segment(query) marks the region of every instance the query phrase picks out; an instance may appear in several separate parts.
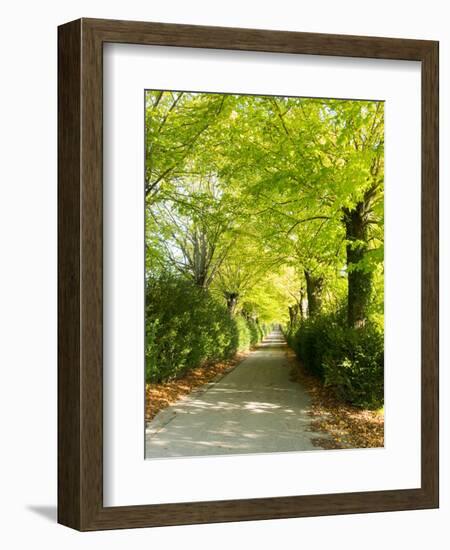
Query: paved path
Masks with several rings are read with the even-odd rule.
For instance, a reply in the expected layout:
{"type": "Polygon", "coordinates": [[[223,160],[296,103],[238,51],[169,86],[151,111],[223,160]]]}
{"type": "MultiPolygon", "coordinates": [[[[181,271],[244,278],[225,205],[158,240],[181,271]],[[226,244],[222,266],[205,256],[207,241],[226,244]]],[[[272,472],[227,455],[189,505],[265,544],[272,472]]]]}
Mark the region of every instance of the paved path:
{"type": "Polygon", "coordinates": [[[270,335],[241,363],[217,382],[210,384],[202,390],[198,390],[161,412],[146,427],[146,458],[276,452],[313,450],[312,438],[325,435],[307,431],[311,421],[307,414],[310,398],[300,384],[290,380],[290,367],[285,359],[286,344],[280,331],[270,335]]]}

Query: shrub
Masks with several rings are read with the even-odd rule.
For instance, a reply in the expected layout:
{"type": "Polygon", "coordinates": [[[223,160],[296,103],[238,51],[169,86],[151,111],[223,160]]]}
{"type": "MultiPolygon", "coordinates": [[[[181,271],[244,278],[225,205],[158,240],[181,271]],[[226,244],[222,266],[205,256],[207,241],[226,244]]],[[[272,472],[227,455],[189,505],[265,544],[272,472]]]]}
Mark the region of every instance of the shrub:
{"type": "Polygon", "coordinates": [[[229,315],[225,306],[219,303],[207,292],[197,287],[189,281],[168,275],[148,281],[146,291],[146,381],[157,382],[180,376],[187,370],[210,360],[219,360],[233,355],[238,348],[239,338],[235,322],[229,315]]]}
{"type": "Polygon", "coordinates": [[[262,339],[258,323],[256,321],[249,319],[251,320],[247,320],[247,325],[249,329],[250,337],[250,345],[253,346],[259,343],[260,340],[262,339]]]}
{"type": "Polygon", "coordinates": [[[313,374],[323,379],[324,373],[324,355],[332,349],[338,337],[339,327],[334,324],[330,318],[324,316],[307,319],[288,337],[288,341],[304,364],[307,369],[313,374]]]}
{"type": "Polygon", "coordinates": [[[238,351],[243,351],[262,340],[262,331],[257,321],[248,321],[242,316],[231,317],[225,305],[219,302],[208,292],[196,286],[188,280],[168,274],[147,281],[146,294],[146,338],[145,345],[146,367],[146,381],[151,382],[159,382],[181,376],[188,370],[196,367],[208,361],[212,362],[231,357],[238,351]]]}
{"type": "Polygon", "coordinates": [[[235,345],[235,349],[239,351],[243,351],[248,349],[251,345],[251,335],[249,326],[245,318],[238,314],[233,320],[236,326],[237,338],[235,345]]]}
{"type": "Polygon", "coordinates": [[[324,381],[325,385],[331,387],[336,395],[341,399],[359,407],[376,408],[382,406],[384,395],[384,339],[382,330],[370,324],[363,328],[357,329],[347,328],[341,314],[318,316],[302,322],[300,326],[286,334],[288,342],[302,361],[306,369],[324,381]]]}
{"type": "Polygon", "coordinates": [[[344,332],[344,337],[335,348],[337,353],[324,356],[324,381],[326,385],[332,387],[338,397],[357,406],[372,409],[376,409],[382,406],[384,402],[384,341],[383,334],[370,325],[360,329],[348,329],[344,332]]]}
{"type": "Polygon", "coordinates": [[[261,341],[266,335],[266,325],[258,322],[257,325],[258,332],[259,336],[259,341],[261,341]]]}

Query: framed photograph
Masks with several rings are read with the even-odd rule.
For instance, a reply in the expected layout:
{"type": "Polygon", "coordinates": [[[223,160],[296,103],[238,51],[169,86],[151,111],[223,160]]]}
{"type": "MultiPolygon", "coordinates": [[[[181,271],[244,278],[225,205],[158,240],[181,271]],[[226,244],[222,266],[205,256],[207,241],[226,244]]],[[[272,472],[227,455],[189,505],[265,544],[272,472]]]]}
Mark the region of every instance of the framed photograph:
{"type": "Polygon", "coordinates": [[[438,42],[431,41],[89,19],[81,19],[58,27],[58,62],[58,522],[80,531],[434,508],[438,505],[438,42]]]}

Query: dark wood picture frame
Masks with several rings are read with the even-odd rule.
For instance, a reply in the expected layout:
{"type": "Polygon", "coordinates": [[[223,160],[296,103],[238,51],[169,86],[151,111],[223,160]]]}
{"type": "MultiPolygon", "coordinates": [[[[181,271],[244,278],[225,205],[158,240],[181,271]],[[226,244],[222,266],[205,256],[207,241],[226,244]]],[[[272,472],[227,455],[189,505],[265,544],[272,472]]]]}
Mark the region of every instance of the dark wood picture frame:
{"type": "Polygon", "coordinates": [[[349,36],[91,19],[82,19],[60,26],[58,30],[58,397],[58,522],[82,531],[106,529],[173,525],[434,508],[438,506],[438,44],[433,41],[349,36]],[[102,249],[102,75],[103,45],[108,42],[367,58],[420,61],[422,70],[422,257],[421,458],[421,488],[411,489],[202,502],[110,507],[103,507],[103,456],[102,335],[103,319],[102,284],[103,272],[102,249]]]}

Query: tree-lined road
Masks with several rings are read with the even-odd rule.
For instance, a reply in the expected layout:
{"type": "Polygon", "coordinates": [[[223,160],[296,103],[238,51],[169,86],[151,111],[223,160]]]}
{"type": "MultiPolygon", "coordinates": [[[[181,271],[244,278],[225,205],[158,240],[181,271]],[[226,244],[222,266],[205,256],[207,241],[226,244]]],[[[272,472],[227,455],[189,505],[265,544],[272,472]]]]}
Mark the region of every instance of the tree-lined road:
{"type": "Polygon", "coordinates": [[[286,356],[286,343],[280,331],[274,331],[241,363],[217,382],[195,392],[159,413],[146,427],[146,458],[164,458],[168,457],[301,451],[319,449],[311,443],[313,438],[325,436],[309,431],[311,420],[307,413],[310,405],[310,398],[300,384],[290,380],[290,368],[286,356]]]}

